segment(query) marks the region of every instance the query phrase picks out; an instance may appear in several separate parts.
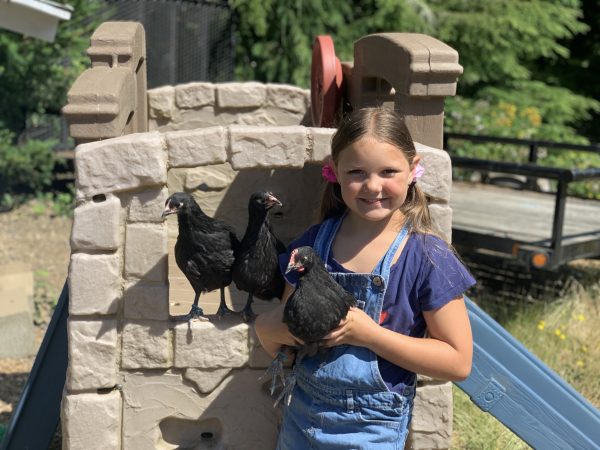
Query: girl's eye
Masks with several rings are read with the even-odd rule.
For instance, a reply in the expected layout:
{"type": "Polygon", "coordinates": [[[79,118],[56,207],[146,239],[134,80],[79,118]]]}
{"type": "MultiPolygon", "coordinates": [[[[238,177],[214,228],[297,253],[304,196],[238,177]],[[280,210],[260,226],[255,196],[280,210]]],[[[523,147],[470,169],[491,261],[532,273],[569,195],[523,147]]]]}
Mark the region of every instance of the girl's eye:
{"type": "Polygon", "coordinates": [[[387,169],[383,171],[383,175],[387,177],[392,177],[398,173],[398,170],[394,169],[387,169]]]}

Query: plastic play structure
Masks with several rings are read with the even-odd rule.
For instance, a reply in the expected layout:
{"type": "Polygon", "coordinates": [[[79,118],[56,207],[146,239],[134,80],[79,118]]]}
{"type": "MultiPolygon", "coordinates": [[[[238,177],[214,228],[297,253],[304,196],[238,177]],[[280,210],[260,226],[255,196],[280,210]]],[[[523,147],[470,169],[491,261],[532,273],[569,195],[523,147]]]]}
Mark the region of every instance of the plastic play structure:
{"type": "MultiPolygon", "coordinates": [[[[180,302],[192,300],[171,262],[173,224],[158,219],[169,191],[192,191],[206,212],[226,218],[239,231],[246,223],[240,216],[250,191],[258,186],[273,189],[284,204],[283,213],[272,221],[283,239],[289,240],[308,225],[319,179],[320,165],[328,152],[332,128],[342,108],[381,105],[403,112],[427,171],[422,179],[425,191],[434,199],[430,206],[436,229],[449,240],[451,229],[450,189],[451,175],[450,157],[443,151],[443,97],[455,94],[456,79],[462,72],[456,51],[430,36],[398,33],[368,35],[355,42],[353,63],[338,62],[330,37],[319,36],[314,45],[311,93],[292,86],[255,83],[191,83],[146,91],[144,31],[140,24],[107,22],[95,31],[89,53],[93,65],[74,83],[64,110],[76,140],[77,202],[71,239],[72,253],[69,276],[29,378],[0,448],[47,448],[61,413],[63,448],[130,448],[273,448],[276,441],[278,414],[268,393],[257,380],[270,361],[257,343],[250,326],[234,320],[174,324],[169,318],[180,302]]],[[[493,415],[534,448],[600,448],[600,413],[472,302],[467,300],[475,341],[473,374],[459,385],[481,409],[493,415]]],[[[450,448],[452,417],[451,383],[420,377],[408,448],[450,448]]],[[[237,293],[230,291],[229,300],[235,304],[237,293]]]]}

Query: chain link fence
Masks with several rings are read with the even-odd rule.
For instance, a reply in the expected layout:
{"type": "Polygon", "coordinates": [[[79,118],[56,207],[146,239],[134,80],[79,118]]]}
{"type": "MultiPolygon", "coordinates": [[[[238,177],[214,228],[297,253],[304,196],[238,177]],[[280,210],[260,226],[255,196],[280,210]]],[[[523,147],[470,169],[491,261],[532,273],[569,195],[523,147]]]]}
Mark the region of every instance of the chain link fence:
{"type": "Polygon", "coordinates": [[[105,0],[106,7],[101,14],[104,21],[135,21],[143,24],[146,34],[147,67],[148,73],[148,89],[164,85],[174,85],[194,81],[224,82],[232,80],[234,76],[233,12],[227,2],[220,1],[114,0],[105,0]]]}

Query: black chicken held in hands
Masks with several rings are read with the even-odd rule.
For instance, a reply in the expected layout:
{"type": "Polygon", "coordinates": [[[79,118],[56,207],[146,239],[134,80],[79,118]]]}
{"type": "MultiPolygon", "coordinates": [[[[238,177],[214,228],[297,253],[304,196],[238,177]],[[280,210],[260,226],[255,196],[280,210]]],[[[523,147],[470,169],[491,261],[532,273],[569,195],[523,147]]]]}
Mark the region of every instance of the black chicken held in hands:
{"type": "Polygon", "coordinates": [[[163,218],[171,214],[178,214],[178,221],[179,233],[174,250],[176,262],[194,289],[195,295],[193,306],[189,314],[181,317],[186,320],[203,316],[203,311],[198,305],[199,297],[202,292],[209,292],[219,288],[221,296],[217,317],[232,311],[225,304],[224,288],[230,284],[232,280],[231,270],[239,245],[239,241],[233,229],[224,222],[206,215],[190,194],[179,192],[170,196],[165,203],[165,209],[162,214],[163,218]]]}
{"type": "Polygon", "coordinates": [[[294,270],[298,272],[299,278],[297,287],[288,299],[284,308],[283,317],[283,322],[287,324],[289,331],[304,342],[297,357],[297,361],[306,355],[311,356],[315,354],[320,340],[339,325],[341,320],[345,318],[350,307],[356,306],[356,299],[332,278],[321,259],[315,252],[312,247],[304,246],[292,251],[286,273],[294,270]]]}
{"type": "Polygon", "coordinates": [[[254,193],[249,199],[248,208],[249,217],[247,227],[234,263],[232,269],[233,280],[238,289],[248,292],[247,302],[241,313],[244,321],[250,322],[255,316],[251,306],[254,296],[267,301],[273,298],[281,298],[285,283],[279,267],[278,255],[286,251],[285,245],[274,235],[268,219],[269,210],[276,205],[282,206],[281,202],[271,193],[262,191],[254,193]]]}
{"type": "MultiPolygon", "coordinates": [[[[313,356],[319,348],[319,342],[330,332],[337,327],[346,316],[350,308],[356,305],[356,299],[336,282],[327,271],[322,261],[312,247],[305,246],[292,250],[286,272],[294,271],[298,272],[299,277],[296,288],[287,301],[284,308],[282,321],[286,323],[291,334],[304,343],[296,348],[288,348],[296,351],[295,363],[299,364],[305,356],[313,356]]],[[[295,376],[293,372],[286,379],[284,375],[283,364],[287,359],[287,350],[284,346],[272,362],[265,375],[272,375],[271,394],[275,391],[278,379],[282,380],[283,388],[274,405],[284,398],[289,405],[295,381],[295,376]]]]}

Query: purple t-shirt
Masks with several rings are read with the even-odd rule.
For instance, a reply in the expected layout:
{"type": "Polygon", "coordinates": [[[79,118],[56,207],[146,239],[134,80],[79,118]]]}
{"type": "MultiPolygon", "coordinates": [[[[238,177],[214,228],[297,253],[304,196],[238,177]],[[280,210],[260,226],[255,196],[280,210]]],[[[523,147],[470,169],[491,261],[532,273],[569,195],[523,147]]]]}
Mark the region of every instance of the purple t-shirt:
{"type": "MultiPolygon", "coordinates": [[[[410,233],[405,246],[397,260],[392,266],[383,302],[380,325],[391,330],[414,337],[424,337],[426,325],[422,312],[440,308],[453,299],[460,296],[469,288],[475,284],[475,280],[444,241],[434,235],[410,233]]],[[[406,385],[413,385],[416,375],[412,372],[395,365],[382,358],[378,357],[379,368],[383,379],[390,390],[399,391],[406,385]]],[[[320,224],[311,227],[288,247],[288,252],[301,246],[313,246],[320,226],[320,224]]],[[[332,272],[341,272],[352,273],[335,260],[330,253],[329,260],[332,272]]],[[[281,255],[280,261],[283,269],[287,263],[288,255],[281,255]]],[[[286,276],[289,283],[294,285],[298,278],[286,276]]]]}

